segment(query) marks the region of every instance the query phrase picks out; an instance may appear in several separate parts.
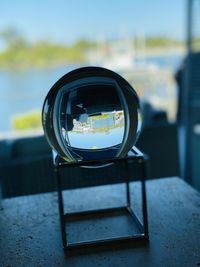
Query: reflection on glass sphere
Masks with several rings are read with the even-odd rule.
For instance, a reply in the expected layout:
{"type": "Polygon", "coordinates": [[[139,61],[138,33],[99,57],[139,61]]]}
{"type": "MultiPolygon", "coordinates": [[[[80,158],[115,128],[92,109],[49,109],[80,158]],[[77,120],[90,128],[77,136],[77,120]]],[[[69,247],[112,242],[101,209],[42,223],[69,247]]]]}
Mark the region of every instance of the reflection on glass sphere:
{"type": "Polygon", "coordinates": [[[62,77],[50,90],[44,102],[42,116],[43,128],[48,141],[51,146],[61,157],[70,162],[95,159],[103,159],[117,157],[124,157],[135,143],[140,130],[141,120],[139,116],[139,100],[133,88],[119,75],[107,69],[96,67],[87,67],[75,70],[62,77]]]}
{"type": "Polygon", "coordinates": [[[87,85],[78,89],[76,88],[63,94],[61,102],[60,117],[63,137],[64,139],[70,147],[85,149],[101,149],[118,145],[122,142],[124,133],[124,118],[123,109],[117,92],[115,87],[110,85],[87,85]]]}

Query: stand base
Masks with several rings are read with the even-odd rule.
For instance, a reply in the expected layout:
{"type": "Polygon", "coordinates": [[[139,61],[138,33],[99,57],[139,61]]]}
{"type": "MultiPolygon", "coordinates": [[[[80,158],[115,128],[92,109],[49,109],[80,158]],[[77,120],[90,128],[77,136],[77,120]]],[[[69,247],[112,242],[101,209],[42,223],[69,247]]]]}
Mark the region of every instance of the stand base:
{"type": "Polygon", "coordinates": [[[124,171],[124,181],[126,185],[126,199],[127,205],[122,207],[90,210],[65,214],[64,210],[62,188],[60,168],[89,166],[103,162],[101,161],[92,161],[67,164],[57,156],[56,160],[54,160],[56,176],[57,176],[57,181],[58,199],[61,229],[63,245],[64,249],[69,250],[111,245],[127,242],[131,242],[142,239],[147,241],[148,237],[148,228],[147,211],[146,196],[145,179],[146,175],[145,164],[145,160],[143,155],[137,148],[133,148],[126,158],[107,159],[103,161],[104,164],[111,163],[115,165],[120,164],[124,171]],[[129,180],[130,182],[129,163],[138,163],[141,169],[141,179],[142,213],[143,215],[142,224],[134,212],[131,207],[131,198],[129,180]],[[81,229],[80,224],[83,224],[90,221],[91,222],[81,229]],[[84,238],[81,238],[80,233],[83,233],[84,238]],[[113,236],[109,235],[114,232],[113,236]],[[72,233],[70,236],[70,228],[72,233]],[[112,231],[117,228],[117,231],[112,231]],[[93,237],[88,237],[92,234],[93,237]],[[125,228],[127,231],[123,232],[125,228]]]}
{"type": "Polygon", "coordinates": [[[99,246],[106,246],[128,241],[134,240],[149,239],[145,236],[143,226],[131,208],[126,206],[121,207],[111,208],[70,213],[65,214],[65,223],[68,230],[68,242],[65,244],[64,248],[69,250],[74,249],[89,248],[99,246]],[[76,235],[72,234],[76,232],[76,235]]]}

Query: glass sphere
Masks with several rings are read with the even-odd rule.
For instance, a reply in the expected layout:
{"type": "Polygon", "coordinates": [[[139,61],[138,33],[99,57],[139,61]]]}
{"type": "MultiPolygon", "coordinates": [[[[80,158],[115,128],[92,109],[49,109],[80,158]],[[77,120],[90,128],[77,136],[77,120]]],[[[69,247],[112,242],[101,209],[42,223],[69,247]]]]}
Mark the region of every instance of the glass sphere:
{"type": "Polygon", "coordinates": [[[55,152],[66,161],[71,162],[105,159],[117,157],[125,157],[136,141],[141,128],[141,118],[139,112],[139,100],[135,91],[128,82],[115,72],[99,67],[84,67],[69,72],[56,82],[50,90],[45,99],[42,112],[42,122],[45,135],[50,145],[55,152]]]}

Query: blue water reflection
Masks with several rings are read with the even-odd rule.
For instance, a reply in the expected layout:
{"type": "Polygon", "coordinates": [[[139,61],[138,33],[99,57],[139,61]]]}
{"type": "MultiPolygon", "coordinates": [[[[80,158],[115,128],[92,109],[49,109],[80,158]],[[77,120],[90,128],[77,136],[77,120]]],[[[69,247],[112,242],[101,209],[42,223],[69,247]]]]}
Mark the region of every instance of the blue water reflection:
{"type": "Polygon", "coordinates": [[[85,149],[100,149],[108,147],[114,146],[121,143],[123,138],[124,128],[116,128],[103,132],[81,132],[73,132],[69,133],[69,137],[71,146],[74,147],[85,149]]]}
{"type": "Polygon", "coordinates": [[[88,118],[87,122],[83,123],[78,122],[74,120],[74,126],[73,130],[68,132],[68,138],[69,144],[73,147],[85,149],[101,149],[114,146],[122,143],[123,138],[124,134],[124,116],[123,112],[111,112],[109,113],[105,113],[98,116],[93,116],[88,118]]]}

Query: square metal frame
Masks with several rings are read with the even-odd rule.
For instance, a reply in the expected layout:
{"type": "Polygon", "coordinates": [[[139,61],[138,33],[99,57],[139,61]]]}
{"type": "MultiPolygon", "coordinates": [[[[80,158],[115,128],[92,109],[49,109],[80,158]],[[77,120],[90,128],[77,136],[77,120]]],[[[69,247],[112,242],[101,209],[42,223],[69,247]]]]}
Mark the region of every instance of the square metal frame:
{"type": "Polygon", "coordinates": [[[70,250],[83,248],[96,247],[100,245],[111,245],[128,241],[144,240],[148,240],[148,220],[147,211],[146,188],[145,184],[146,176],[146,157],[135,146],[125,158],[118,158],[101,160],[83,161],[84,162],[68,163],[64,162],[59,156],[54,157],[54,167],[56,175],[57,184],[58,202],[60,220],[63,249],[70,250]],[[124,162],[126,176],[124,180],[126,187],[126,206],[91,210],[87,210],[76,212],[64,213],[63,195],[62,182],[60,171],[61,168],[76,167],[86,166],[90,166],[98,164],[106,164],[111,163],[118,164],[124,162]],[[66,225],[69,220],[80,220],[86,216],[93,216],[97,218],[102,214],[107,215],[112,214],[115,212],[125,212],[132,217],[132,221],[137,227],[140,234],[135,234],[123,236],[119,236],[110,238],[106,238],[90,240],[84,240],[77,242],[69,242],[67,239],[67,232],[66,225]],[[141,169],[141,175],[140,179],[138,179],[141,183],[142,205],[142,223],[132,209],[131,205],[130,182],[130,178],[129,169],[128,165],[132,163],[137,163],[141,169]]]}

